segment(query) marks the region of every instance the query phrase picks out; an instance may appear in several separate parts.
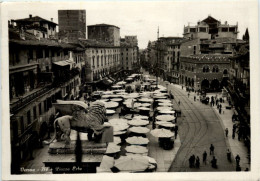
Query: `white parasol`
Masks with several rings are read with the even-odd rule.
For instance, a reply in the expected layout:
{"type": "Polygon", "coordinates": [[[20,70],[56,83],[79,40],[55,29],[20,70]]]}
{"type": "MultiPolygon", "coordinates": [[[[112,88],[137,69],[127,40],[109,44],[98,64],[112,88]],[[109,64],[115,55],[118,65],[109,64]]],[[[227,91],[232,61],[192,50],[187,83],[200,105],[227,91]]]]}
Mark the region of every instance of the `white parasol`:
{"type": "Polygon", "coordinates": [[[174,133],[167,129],[161,128],[163,129],[155,129],[151,131],[151,135],[155,136],[153,137],[165,138],[169,138],[174,136],[174,133]]]}
{"type": "Polygon", "coordinates": [[[141,134],[145,134],[149,132],[151,130],[145,127],[132,127],[128,129],[130,130],[128,131],[141,134]]]}
{"type": "Polygon", "coordinates": [[[175,119],[175,116],[169,115],[160,115],[156,117],[156,120],[161,121],[171,121],[175,119]]]}
{"type": "Polygon", "coordinates": [[[148,149],[146,147],[142,146],[134,145],[130,145],[132,146],[128,146],[124,149],[128,152],[131,153],[135,153],[139,154],[148,153],[148,149]]]}
{"type": "Polygon", "coordinates": [[[126,139],[126,142],[132,145],[147,145],[149,142],[148,138],[144,138],[140,136],[136,137],[138,136],[133,136],[135,137],[130,137],[126,139]]]}
{"type": "Polygon", "coordinates": [[[149,121],[144,120],[140,119],[134,119],[130,121],[128,121],[128,123],[129,125],[134,126],[145,126],[149,124],[149,121]]]}

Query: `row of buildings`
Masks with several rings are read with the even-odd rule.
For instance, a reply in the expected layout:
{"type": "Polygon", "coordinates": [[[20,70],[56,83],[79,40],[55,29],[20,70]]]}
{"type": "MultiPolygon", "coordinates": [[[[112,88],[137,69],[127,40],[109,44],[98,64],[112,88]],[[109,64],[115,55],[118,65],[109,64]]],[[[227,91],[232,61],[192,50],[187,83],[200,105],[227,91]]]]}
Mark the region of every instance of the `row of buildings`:
{"type": "Polygon", "coordinates": [[[33,145],[36,145],[44,139],[55,114],[55,110],[53,104],[57,99],[70,100],[78,99],[82,94],[82,92],[91,91],[98,86],[107,85],[116,79],[121,78],[127,73],[134,71],[139,67],[139,53],[137,36],[125,36],[125,38],[120,38],[120,28],[113,25],[101,24],[86,26],[86,10],[58,10],[58,17],[59,25],[52,20],[47,20],[37,16],[29,15],[28,18],[9,21],[9,70],[10,116],[11,138],[12,164],[12,171],[16,174],[19,170],[19,164],[31,154],[34,148],[33,145]],[[59,32],[55,29],[59,26],[59,32]],[[87,27],[88,33],[85,32],[87,27]]]}
{"type": "Polygon", "coordinates": [[[209,16],[193,26],[184,26],[183,37],[160,37],[155,41],[149,42],[147,48],[140,53],[141,64],[149,70],[166,80],[178,84],[186,86],[196,91],[206,90],[207,91],[219,91],[222,89],[224,93],[229,93],[228,99],[229,98],[236,109],[239,117],[244,128],[245,133],[250,139],[250,88],[249,47],[249,34],[247,29],[242,40],[237,38],[238,33],[238,24],[234,25],[230,25],[226,22],[222,23],[211,16],[209,16]]]}

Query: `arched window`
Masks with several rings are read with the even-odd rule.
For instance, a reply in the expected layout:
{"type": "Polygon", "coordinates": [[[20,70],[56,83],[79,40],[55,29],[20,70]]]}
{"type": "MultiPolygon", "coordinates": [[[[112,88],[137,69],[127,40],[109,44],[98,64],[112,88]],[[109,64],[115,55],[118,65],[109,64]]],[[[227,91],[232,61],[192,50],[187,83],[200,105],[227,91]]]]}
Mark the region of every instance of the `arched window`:
{"type": "Polygon", "coordinates": [[[224,75],[228,74],[228,72],[226,68],[223,72],[223,74],[226,74],[224,75]]]}
{"type": "Polygon", "coordinates": [[[95,56],[91,57],[93,58],[92,63],[93,65],[91,66],[95,67],[95,56]]]}
{"type": "Polygon", "coordinates": [[[209,66],[204,66],[203,68],[203,72],[206,72],[204,73],[209,72],[210,68],[209,70],[209,66]]]}

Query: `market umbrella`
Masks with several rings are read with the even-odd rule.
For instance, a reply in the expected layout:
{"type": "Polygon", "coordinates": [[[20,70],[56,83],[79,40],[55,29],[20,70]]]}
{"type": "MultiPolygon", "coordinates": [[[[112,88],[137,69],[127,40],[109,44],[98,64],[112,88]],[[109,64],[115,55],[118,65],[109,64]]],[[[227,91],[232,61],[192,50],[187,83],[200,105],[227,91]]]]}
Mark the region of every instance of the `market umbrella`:
{"type": "Polygon", "coordinates": [[[119,102],[123,100],[122,98],[113,98],[111,99],[110,100],[110,101],[117,102],[119,102]]]}
{"type": "Polygon", "coordinates": [[[114,85],[112,86],[110,87],[114,89],[122,88],[122,86],[118,85],[114,85]]]}
{"type": "Polygon", "coordinates": [[[110,119],[108,122],[112,125],[125,124],[127,124],[127,120],[126,119],[118,118],[113,118],[115,119],[110,119]]]}
{"type": "Polygon", "coordinates": [[[162,102],[157,105],[162,106],[172,106],[173,104],[172,103],[162,102]]]}
{"type": "Polygon", "coordinates": [[[116,84],[121,85],[123,85],[127,83],[124,81],[119,81],[121,82],[117,82],[116,84]]]}
{"type": "Polygon", "coordinates": [[[128,121],[128,123],[129,125],[134,126],[145,126],[149,124],[149,121],[144,120],[140,119],[134,119],[130,121],[128,121]]]}
{"type": "Polygon", "coordinates": [[[123,89],[117,89],[119,90],[114,90],[115,93],[124,93],[126,91],[123,89]]]}
{"type": "MultiPolygon", "coordinates": [[[[131,108],[132,108],[132,104],[133,103],[129,102],[124,103],[126,102],[122,103],[126,105],[126,107],[131,108]]],[[[136,108],[141,106],[143,104],[139,103],[134,103],[133,107],[136,108]]]]}
{"type": "Polygon", "coordinates": [[[142,98],[137,101],[142,102],[146,102],[150,103],[153,102],[153,99],[149,98],[142,98]]]}
{"type": "Polygon", "coordinates": [[[121,151],[120,148],[120,146],[119,146],[114,143],[109,143],[108,145],[105,153],[108,154],[116,153],[121,151]]]}
{"type": "Polygon", "coordinates": [[[113,143],[116,144],[120,144],[121,142],[121,141],[120,137],[118,137],[114,136],[113,139],[113,143]]]}
{"type": "Polygon", "coordinates": [[[114,162],[115,162],[114,158],[106,155],[104,155],[101,162],[100,167],[101,169],[106,171],[107,170],[111,171],[110,168],[112,168],[114,166],[114,162]]]}
{"type": "Polygon", "coordinates": [[[167,99],[167,96],[153,96],[154,99],[167,99]]]}
{"type": "Polygon", "coordinates": [[[156,160],[153,158],[148,156],[144,156],[142,157],[147,158],[148,162],[152,164],[157,164],[156,160]]]}
{"type": "Polygon", "coordinates": [[[151,103],[142,103],[142,105],[140,106],[145,107],[150,107],[151,105],[151,103]]]}
{"type": "Polygon", "coordinates": [[[107,91],[103,92],[103,95],[112,95],[113,93],[113,91],[107,91]]]}
{"type": "Polygon", "coordinates": [[[114,110],[106,109],[106,114],[109,115],[115,114],[115,111],[114,110]]]}
{"type": "Polygon", "coordinates": [[[125,99],[138,98],[139,96],[139,94],[137,93],[131,93],[129,94],[124,96],[125,99]]]}
{"type": "Polygon", "coordinates": [[[156,101],[160,103],[171,103],[171,100],[165,99],[157,99],[156,101]]]}
{"type": "Polygon", "coordinates": [[[158,111],[169,111],[173,110],[173,108],[168,106],[160,106],[156,108],[158,111]]]}
{"type": "Polygon", "coordinates": [[[105,102],[109,101],[109,99],[101,99],[98,101],[105,102]]]}
{"type": "Polygon", "coordinates": [[[161,122],[156,122],[156,124],[164,127],[169,127],[170,128],[175,127],[175,124],[174,124],[170,122],[160,121],[161,122]]]}
{"type": "Polygon", "coordinates": [[[144,107],[139,107],[136,109],[143,111],[150,111],[150,108],[144,107]]]}
{"type": "Polygon", "coordinates": [[[165,138],[169,138],[174,136],[174,133],[167,129],[161,128],[163,129],[155,129],[151,131],[151,135],[155,136],[153,137],[165,138]]]}
{"type": "Polygon", "coordinates": [[[104,102],[106,108],[109,109],[109,108],[112,109],[118,107],[119,104],[116,102],[110,101],[108,102],[104,102]]]}
{"type": "Polygon", "coordinates": [[[146,147],[142,146],[134,145],[130,145],[132,146],[127,146],[125,149],[126,151],[130,153],[134,153],[139,154],[148,153],[148,149],[146,147]]]}
{"type": "Polygon", "coordinates": [[[151,130],[145,127],[131,127],[130,129],[129,127],[129,131],[134,133],[145,134],[149,132],[151,130]]]}
{"type": "Polygon", "coordinates": [[[130,137],[126,139],[126,142],[132,145],[147,145],[149,142],[148,138],[144,138],[140,136],[136,137],[138,136],[132,136],[134,137],[130,137]]]}
{"type": "Polygon", "coordinates": [[[134,119],[141,119],[148,120],[148,116],[138,115],[137,115],[132,118],[134,119]]]}
{"type": "Polygon", "coordinates": [[[175,119],[175,116],[169,115],[158,115],[160,116],[156,116],[156,120],[161,121],[171,121],[175,119]]]}
{"type": "Polygon", "coordinates": [[[172,110],[160,110],[159,113],[164,114],[174,114],[176,112],[172,110]]]}
{"type": "Polygon", "coordinates": [[[126,131],[114,131],[113,134],[114,136],[118,136],[122,135],[126,133],[126,131]]]}
{"type": "Polygon", "coordinates": [[[129,128],[129,125],[124,123],[122,124],[113,124],[115,125],[112,124],[114,132],[121,131],[123,131],[129,128]]]}
{"type": "Polygon", "coordinates": [[[125,92],[116,92],[117,95],[120,95],[120,97],[125,97],[123,96],[129,94],[125,92]]]}

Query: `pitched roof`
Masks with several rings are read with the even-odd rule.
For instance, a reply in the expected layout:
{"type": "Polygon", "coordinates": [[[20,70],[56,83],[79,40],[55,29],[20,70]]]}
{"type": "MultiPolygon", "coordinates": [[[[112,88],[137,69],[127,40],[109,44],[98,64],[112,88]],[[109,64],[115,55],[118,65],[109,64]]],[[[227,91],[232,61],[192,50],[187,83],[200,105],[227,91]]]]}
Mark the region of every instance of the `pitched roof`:
{"type": "Polygon", "coordinates": [[[201,21],[206,23],[209,24],[219,22],[219,21],[214,18],[213,17],[209,15],[208,17],[201,21]]]}
{"type": "Polygon", "coordinates": [[[34,17],[21,19],[13,20],[16,22],[46,22],[52,24],[57,25],[57,24],[53,22],[42,18],[38,16],[34,16],[34,17]]]}
{"type": "Polygon", "coordinates": [[[25,39],[21,39],[19,29],[13,28],[9,28],[9,42],[21,45],[36,46],[45,46],[54,47],[58,47],[66,49],[72,49],[76,48],[76,47],[67,43],[61,42],[56,41],[58,40],[45,39],[45,38],[38,40],[34,35],[27,32],[23,32],[25,39]]]}
{"type": "Polygon", "coordinates": [[[120,28],[118,26],[106,24],[104,23],[100,24],[90,25],[87,27],[96,27],[94,26],[99,27],[109,27],[109,26],[118,28],[119,30],[120,28]]]}
{"type": "Polygon", "coordinates": [[[79,39],[80,43],[82,43],[85,48],[88,47],[92,47],[103,48],[101,47],[108,48],[112,48],[117,46],[115,46],[105,42],[99,41],[92,39],[79,39]]]}

